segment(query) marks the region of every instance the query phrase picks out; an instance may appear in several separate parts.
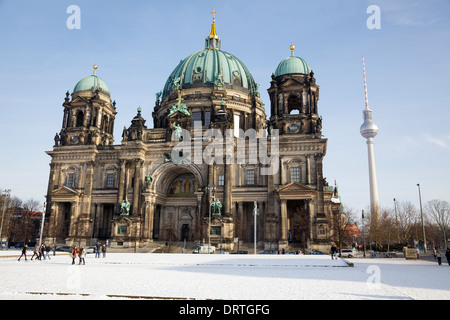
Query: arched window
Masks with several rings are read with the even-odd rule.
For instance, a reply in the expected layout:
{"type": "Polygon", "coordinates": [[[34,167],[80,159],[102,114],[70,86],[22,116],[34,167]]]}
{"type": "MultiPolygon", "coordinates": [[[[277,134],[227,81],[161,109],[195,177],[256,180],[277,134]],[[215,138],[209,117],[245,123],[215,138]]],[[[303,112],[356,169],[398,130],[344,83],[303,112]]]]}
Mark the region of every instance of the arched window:
{"type": "Polygon", "coordinates": [[[84,118],[84,114],[81,110],[77,112],[76,117],[76,127],[82,127],[83,125],[84,118]]]}
{"type": "Polygon", "coordinates": [[[288,99],[288,113],[291,114],[299,114],[300,112],[301,105],[300,104],[300,100],[298,96],[296,95],[290,95],[288,99]]]}

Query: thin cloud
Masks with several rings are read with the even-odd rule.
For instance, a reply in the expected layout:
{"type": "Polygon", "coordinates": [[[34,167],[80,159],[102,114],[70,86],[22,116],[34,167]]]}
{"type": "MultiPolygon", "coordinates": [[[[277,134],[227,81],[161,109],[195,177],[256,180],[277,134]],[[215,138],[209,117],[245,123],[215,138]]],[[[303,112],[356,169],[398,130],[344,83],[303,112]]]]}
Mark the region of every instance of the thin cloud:
{"type": "Polygon", "coordinates": [[[447,149],[449,148],[449,146],[446,141],[444,141],[447,140],[448,140],[448,135],[444,138],[446,140],[442,139],[435,137],[428,133],[424,133],[423,136],[427,141],[436,145],[442,148],[447,149]]]}

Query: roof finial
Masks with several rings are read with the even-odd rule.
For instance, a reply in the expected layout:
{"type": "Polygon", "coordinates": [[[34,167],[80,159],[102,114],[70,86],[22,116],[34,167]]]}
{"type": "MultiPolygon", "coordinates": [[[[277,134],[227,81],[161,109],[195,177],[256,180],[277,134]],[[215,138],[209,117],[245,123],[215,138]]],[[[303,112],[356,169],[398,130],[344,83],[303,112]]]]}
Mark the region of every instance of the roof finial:
{"type": "Polygon", "coordinates": [[[95,76],[96,73],[96,69],[97,71],[98,67],[95,63],[93,66],[94,72],[93,70],[95,76]]]}
{"type": "Polygon", "coordinates": [[[219,49],[220,51],[220,39],[216,32],[215,18],[215,14],[218,12],[215,10],[214,10],[210,13],[213,14],[213,20],[212,22],[210,35],[206,38],[206,43],[205,48],[210,49],[219,49]]]}
{"type": "Polygon", "coordinates": [[[290,48],[291,52],[291,56],[294,56],[295,45],[294,47],[293,42],[291,42],[290,48]]]}
{"type": "Polygon", "coordinates": [[[216,37],[217,37],[215,23],[215,13],[217,13],[216,9],[215,11],[214,9],[211,13],[213,14],[213,19],[211,28],[211,32],[209,36],[210,39],[216,37]]]}

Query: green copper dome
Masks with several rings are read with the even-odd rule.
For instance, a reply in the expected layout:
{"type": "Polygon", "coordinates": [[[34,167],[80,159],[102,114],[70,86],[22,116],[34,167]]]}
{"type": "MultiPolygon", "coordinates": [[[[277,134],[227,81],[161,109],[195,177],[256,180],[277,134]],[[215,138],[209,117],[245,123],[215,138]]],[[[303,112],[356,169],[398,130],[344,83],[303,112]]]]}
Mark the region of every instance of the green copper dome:
{"type": "Polygon", "coordinates": [[[175,89],[184,89],[200,87],[222,87],[236,90],[256,96],[258,93],[258,88],[252,76],[244,63],[235,56],[231,54],[221,50],[221,41],[216,32],[215,20],[213,15],[213,21],[210,35],[205,38],[205,49],[192,54],[180,62],[171,74],[165,84],[162,95],[162,100],[166,97],[175,89]]]}
{"type": "Polygon", "coordinates": [[[221,86],[234,89],[255,95],[257,92],[257,86],[252,76],[244,63],[235,56],[229,53],[216,49],[207,48],[201,51],[196,52],[190,55],[179,63],[177,67],[175,68],[166,82],[163,91],[162,99],[169,95],[175,85],[174,81],[179,83],[182,89],[197,87],[205,87],[221,86]]]}
{"type": "Polygon", "coordinates": [[[101,92],[109,96],[110,96],[110,92],[108,87],[104,81],[100,78],[94,74],[81,79],[78,83],[77,83],[73,91],[75,94],[75,92],[86,91],[91,91],[93,92],[98,89],[101,92]]]}
{"type": "Polygon", "coordinates": [[[276,77],[287,74],[309,74],[311,73],[311,69],[306,62],[306,61],[299,57],[291,55],[291,56],[281,61],[278,66],[275,72],[276,77]]]}

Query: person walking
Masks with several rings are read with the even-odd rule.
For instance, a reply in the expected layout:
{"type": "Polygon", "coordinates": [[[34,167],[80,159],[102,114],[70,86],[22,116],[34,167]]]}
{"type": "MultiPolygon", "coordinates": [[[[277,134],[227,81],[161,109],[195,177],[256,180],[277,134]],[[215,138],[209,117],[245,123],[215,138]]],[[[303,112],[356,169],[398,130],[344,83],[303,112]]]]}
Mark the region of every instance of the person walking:
{"type": "Polygon", "coordinates": [[[22,250],[22,253],[18,260],[19,262],[23,255],[24,257],[25,255],[25,261],[27,261],[26,253],[27,247],[27,246],[25,243],[24,246],[22,250]]]}
{"type": "Polygon", "coordinates": [[[50,255],[51,248],[50,246],[46,246],[45,249],[45,257],[46,257],[50,260],[51,260],[50,255]]]}
{"type": "Polygon", "coordinates": [[[334,261],[335,258],[337,261],[337,248],[335,244],[333,243],[331,247],[331,257],[334,261]]]}
{"type": "Polygon", "coordinates": [[[45,261],[45,244],[42,244],[40,248],[40,260],[42,260],[42,256],[43,257],[45,261]]]}
{"type": "Polygon", "coordinates": [[[441,265],[442,263],[442,255],[439,249],[437,249],[436,252],[436,254],[438,265],[441,265]]]}
{"type": "Polygon", "coordinates": [[[106,245],[103,245],[101,249],[102,251],[103,258],[107,257],[106,256],[106,252],[107,248],[106,245]]]}
{"type": "Polygon", "coordinates": [[[72,258],[72,265],[75,264],[75,258],[77,257],[78,251],[77,247],[75,245],[72,250],[71,256],[72,258]]]}
{"type": "Polygon", "coordinates": [[[97,242],[97,243],[95,247],[95,258],[100,258],[101,245],[100,242],[97,242]]]}
{"type": "Polygon", "coordinates": [[[39,247],[37,246],[35,246],[33,254],[31,258],[31,262],[36,255],[36,260],[40,260],[39,251],[39,247]]]}
{"type": "Polygon", "coordinates": [[[79,265],[83,264],[84,266],[85,264],[85,258],[86,252],[84,246],[81,246],[80,250],[78,254],[79,258],[79,265]]]}
{"type": "Polygon", "coordinates": [[[447,261],[450,267],[450,248],[447,248],[445,255],[447,259],[447,261]]]}

